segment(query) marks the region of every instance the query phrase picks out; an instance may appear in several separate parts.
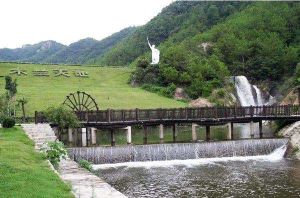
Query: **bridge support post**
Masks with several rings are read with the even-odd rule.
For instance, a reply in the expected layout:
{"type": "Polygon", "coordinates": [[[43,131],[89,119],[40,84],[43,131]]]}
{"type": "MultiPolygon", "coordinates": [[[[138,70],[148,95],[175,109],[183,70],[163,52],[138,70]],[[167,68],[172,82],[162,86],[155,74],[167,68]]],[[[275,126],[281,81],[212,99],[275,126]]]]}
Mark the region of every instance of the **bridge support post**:
{"type": "Polygon", "coordinates": [[[263,138],[262,124],[262,120],[260,120],[259,123],[259,137],[262,138],[263,138]]]}
{"type": "Polygon", "coordinates": [[[250,123],[250,134],[251,138],[254,138],[254,127],[253,129],[254,125],[253,127],[254,123],[252,120],[250,123]]]}
{"type": "Polygon", "coordinates": [[[128,127],[123,128],[127,130],[127,144],[131,144],[132,142],[131,130],[131,126],[126,126],[128,127]]]}
{"type": "Polygon", "coordinates": [[[159,133],[160,143],[163,143],[164,141],[164,128],[163,124],[160,124],[159,127],[159,133]]]}
{"type": "Polygon", "coordinates": [[[206,141],[210,141],[210,126],[208,125],[206,125],[206,141]]]}
{"type": "Polygon", "coordinates": [[[230,123],[231,129],[231,139],[234,139],[234,123],[232,122],[230,123]]]}
{"type": "Polygon", "coordinates": [[[82,128],[81,132],[82,130],[82,146],[85,147],[87,146],[87,129],[86,128],[82,128]]]}
{"type": "Polygon", "coordinates": [[[115,146],[115,130],[113,129],[110,130],[111,134],[111,146],[115,146]]]}
{"type": "Polygon", "coordinates": [[[97,129],[95,128],[91,128],[91,141],[92,145],[95,145],[96,143],[96,135],[97,129]]]}
{"type": "Polygon", "coordinates": [[[146,125],[144,125],[143,128],[144,135],[143,140],[143,144],[147,144],[147,143],[148,129],[146,125]]]}
{"type": "Polygon", "coordinates": [[[177,125],[175,124],[174,123],[172,127],[173,137],[173,141],[175,144],[177,137],[177,125]]]}
{"type": "Polygon", "coordinates": [[[197,141],[197,132],[196,128],[198,125],[199,124],[192,123],[192,141],[195,142],[197,141]]]}
{"type": "Polygon", "coordinates": [[[233,123],[232,122],[227,124],[228,130],[227,139],[229,140],[233,139],[233,123]]]}
{"type": "Polygon", "coordinates": [[[68,128],[68,140],[70,143],[73,142],[73,129],[72,128],[68,128]]]}

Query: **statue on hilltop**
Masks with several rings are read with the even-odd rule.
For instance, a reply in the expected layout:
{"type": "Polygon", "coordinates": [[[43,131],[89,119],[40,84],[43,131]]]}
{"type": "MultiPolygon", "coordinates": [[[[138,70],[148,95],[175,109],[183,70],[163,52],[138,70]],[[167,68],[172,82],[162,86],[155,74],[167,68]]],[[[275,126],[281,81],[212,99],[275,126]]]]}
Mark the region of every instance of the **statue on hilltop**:
{"type": "Polygon", "coordinates": [[[160,63],[159,62],[159,56],[160,52],[159,50],[155,48],[155,45],[151,45],[149,41],[148,36],[147,38],[148,44],[152,52],[152,61],[151,63],[152,65],[160,63]]]}

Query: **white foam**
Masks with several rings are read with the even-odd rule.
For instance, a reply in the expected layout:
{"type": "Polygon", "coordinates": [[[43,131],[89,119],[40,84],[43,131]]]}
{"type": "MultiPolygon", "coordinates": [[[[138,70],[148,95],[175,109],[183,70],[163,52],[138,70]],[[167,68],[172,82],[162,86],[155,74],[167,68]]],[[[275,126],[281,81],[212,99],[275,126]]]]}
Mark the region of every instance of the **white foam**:
{"type": "Polygon", "coordinates": [[[120,163],[112,164],[101,164],[93,165],[93,170],[104,169],[123,167],[131,167],[129,168],[138,167],[148,168],[157,167],[166,167],[182,165],[184,166],[191,167],[206,164],[213,164],[217,162],[239,161],[247,161],[251,160],[264,161],[278,161],[282,159],[283,159],[285,152],[287,148],[286,145],[284,145],[276,149],[271,153],[267,155],[249,156],[238,156],[230,157],[208,158],[193,159],[185,160],[177,160],[159,161],[155,161],[133,162],[120,163]]]}

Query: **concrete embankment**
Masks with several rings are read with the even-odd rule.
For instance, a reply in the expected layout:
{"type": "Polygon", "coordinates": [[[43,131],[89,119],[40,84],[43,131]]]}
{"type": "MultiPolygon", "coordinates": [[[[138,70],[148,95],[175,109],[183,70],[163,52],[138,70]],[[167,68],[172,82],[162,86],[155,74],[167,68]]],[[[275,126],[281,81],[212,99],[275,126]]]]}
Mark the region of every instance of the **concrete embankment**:
{"type": "Polygon", "coordinates": [[[278,134],[281,136],[287,137],[290,139],[289,144],[288,153],[286,154],[290,157],[300,160],[300,121],[299,121],[287,126],[280,130],[278,134]]]}
{"type": "MultiPolygon", "coordinates": [[[[112,198],[125,198],[126,196],[121,193],[100,178],[94,175],[88,171],[82,168],[80,168],[78,164],[72,160],[68,158],[69,159],[63,160],[60,162],[58,171],[57,172],[62,179],[67,183],[71,184],[73,193],[75,197],[86,198],[103,198],[107,197],[112,198]]],[[[54,141],[56,138],[54,132],[51,127],[47,124],[23,124],[22,126],[26,134],[35,142],[36,150],[40,151],[43,144],[49,141],[54,141]]]]}

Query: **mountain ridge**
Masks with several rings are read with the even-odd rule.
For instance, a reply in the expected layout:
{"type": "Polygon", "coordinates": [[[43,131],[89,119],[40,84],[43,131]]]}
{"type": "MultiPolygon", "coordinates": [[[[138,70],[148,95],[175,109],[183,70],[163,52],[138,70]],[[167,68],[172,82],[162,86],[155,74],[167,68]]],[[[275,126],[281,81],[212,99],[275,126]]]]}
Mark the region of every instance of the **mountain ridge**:
{"type": "Polygon", "coordinates": [[[97,40],[93,38],[88,37],[80,40],[69,45],[64,45],[55,41],[51,40],[42,41],[38,43],[34,44],[25,44],[21,47],[12,49],[8,48],[4,48],[0,49],[0,61],[5,62],[29,62],[34,63],[57,64],[86,64],[87,62],[92,63],[95,58],[99,57],[108,50],[114,45],[134,32],[138,28],[133,26],[125,28],[120,31],[113,34],[101,40],[97,40]]]}

